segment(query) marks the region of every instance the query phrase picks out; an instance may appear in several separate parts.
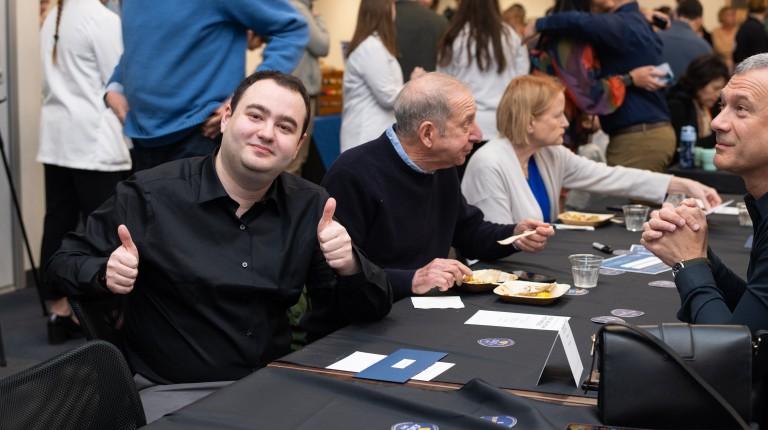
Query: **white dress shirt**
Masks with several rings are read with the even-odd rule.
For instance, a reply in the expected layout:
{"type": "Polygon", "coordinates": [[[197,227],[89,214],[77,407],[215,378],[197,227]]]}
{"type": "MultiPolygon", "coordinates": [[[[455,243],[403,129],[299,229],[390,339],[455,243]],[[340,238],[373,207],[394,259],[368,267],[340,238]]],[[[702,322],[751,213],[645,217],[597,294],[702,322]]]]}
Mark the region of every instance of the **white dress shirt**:
{"type": "Polygon", "coordinates": [[[40,143],[37,160],[42,163],[75,169],[102,171],[115,171],[130,170],[131,164],[128,143],[122,133],[122,127],[118,119],[103,101],[104,88],[122,52],[121,26],[119,17],[96,0],[66,0],[60,22],[56,65],[52,57],[57,11],[54,7],[47,17],[41,30],[41,47],[43,74],[43,102],[41,114],[40,143]]]}
{"type": "Polygon", "coordinates": [[[403,86],[403,78],[401,69],[397,60],[385,47],[378,35],[374,33],[357,46],[346,61],[343,82],[343,108],[340,143],[342,152],[353,147],[363,144],[378,137],[395,122],[393,108],[395,98],[403,86]]]}
{"type": "Polygon", "coordinates": [[[503,24],[502,44],[507,66],[501,73],[497,72],[498,63],[493,56],[493,48],[490,40],[488,48],[492,58],[485,71],[481,71],[475,59],[475,45],[471,45],[470,54],[471,61],[468,61],[467,48],[467,39],[469,35],[469,25],[465,26],[453,42],[451,62],[446,66],[438,65],[437,70],[453,76],[465,83],[470,89],[475,99],[477,106],[476,121],[483,134],[483,139],[488,140],[497,137],[496,112],[499,102],[509,82],[517,76],[528,74],[530,65],[527,49],[522,43],[516,32],[508,24],[503,24]]]}

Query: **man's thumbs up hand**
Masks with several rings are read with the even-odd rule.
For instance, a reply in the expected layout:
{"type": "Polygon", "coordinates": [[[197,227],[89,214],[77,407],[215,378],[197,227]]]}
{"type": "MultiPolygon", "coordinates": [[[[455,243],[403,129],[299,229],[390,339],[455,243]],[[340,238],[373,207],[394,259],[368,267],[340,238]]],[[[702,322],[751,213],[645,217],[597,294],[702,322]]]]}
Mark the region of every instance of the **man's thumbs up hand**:
{"type": "Polygon", "coordinates": [[[136,279],[138,275],[138,271],[139,255],[138,250],[132,239],[128,228],[124,225],[120,225],[117,231],[121,244],[110,256],[106,268],[106,287],[112,292],[116,294],[126,294],[132,291],[136,279]]]}
{"type": "Polygon", "coordinates": [[[336,208],[336,202],[334,198],[329,198],[325,205],[322,216],[318,224],[317,235],[320,247],[329,266],[334,269],[342,276],[349,276],[358,273],[360,269],[352,248],[352,240],[345,228],[332,218],[336,208]]]}

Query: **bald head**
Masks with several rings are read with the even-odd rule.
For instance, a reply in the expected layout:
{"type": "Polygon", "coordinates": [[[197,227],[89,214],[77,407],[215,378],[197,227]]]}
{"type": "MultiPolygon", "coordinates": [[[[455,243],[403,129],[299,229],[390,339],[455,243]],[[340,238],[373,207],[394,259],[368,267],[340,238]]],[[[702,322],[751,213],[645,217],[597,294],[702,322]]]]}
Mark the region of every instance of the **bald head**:
{"type": "Polygon", "coordinates": [[[408,82],[399,93],[394,104],[394,111],[398,134],[404,137],[415,137],[422,122],[429,121],[436,125],[440,133],[444,133],[445,125],[451,115],[451,100],[460,95],[471,95],[469,89],[458,80],[446,74],[435,72],[431,72],[408,82]]]}

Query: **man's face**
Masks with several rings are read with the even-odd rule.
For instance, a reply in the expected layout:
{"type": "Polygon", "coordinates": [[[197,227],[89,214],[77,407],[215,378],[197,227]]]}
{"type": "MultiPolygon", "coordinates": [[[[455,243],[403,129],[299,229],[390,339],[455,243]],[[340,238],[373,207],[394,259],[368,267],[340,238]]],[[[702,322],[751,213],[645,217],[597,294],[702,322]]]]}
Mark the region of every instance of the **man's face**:
{"type": "Polygon", "coordinates": [[[733,76],[723,90],[721,96],[722,109],[719,115],[712,120],[712,128],[716,135],[716,152],[714,163],[718,169],[726,170],[743,176],[758,173],[768,168],[768,69],[760,69],[733,76]]]}
{"type": "Polygon", "coordinates": [[[295,157],[303,140],[302,127],[306,114],[303,98],[300,94],[279,85],[269,78],[255,82],[244,92],[233,113],[229,107],[222,118],[221,128],[223,136],[220,153],[225,168],[234,170],[231,174],[267,173],[276,175],[283,171],[295,157]]]}
{"type": "Polygon", "coordinates": [[[475,121],[476,108],[474,99],[469,91],[461,88],[451,100],[451,114],[445,125],[444,133],[437,133],[433,148],[434,161],[444,168],[462,165],[471,151],[474,144],[482,140],[482,133],[475,121]]]}

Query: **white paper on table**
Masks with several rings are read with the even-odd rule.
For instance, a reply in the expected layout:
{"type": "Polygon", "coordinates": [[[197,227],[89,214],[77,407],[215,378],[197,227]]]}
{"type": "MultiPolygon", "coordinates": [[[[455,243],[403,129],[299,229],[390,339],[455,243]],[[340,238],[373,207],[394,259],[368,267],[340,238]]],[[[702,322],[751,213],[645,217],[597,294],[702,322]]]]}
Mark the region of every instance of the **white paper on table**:
{"type": "Polygon", "coordinates": [[[460,309],[465,307],[460,297],[461,296],[444,296],[442,297],[411,297],[414,308],[419,309],[446,309],[451,308],[456,309],[460,309]]]}
{"type": "Polygon", "coordinates": [[[555,223],[557,224],[553,224],[553,227],[558,230],[575,230],[594,231],[596,227],[590,226],[584,226],[574,225],[555,223]]]}
{"type": "Polygon", "coordinates": [[[712,207],[709,210],[705,211],[705,215],[709,215],[713,213],[718,213],[718,211],[726,207],[730,204],[735,200],[729,200],[724,202],[719,205],[712,207]]]}
{"type": "MultiPolygon", "coordinates": [[[[326,369],[353,372],[358,373],[387,357],[386,355],[369,353],[357,351],[348,356],[326,367],[326,369]]],[[[430,381],[455,365],[455,363],[442,362],[438,361],[420,373],[410,379],[421,381],[430,381]]]]}
{"type": "Polygon", "coordinates": [[[723,207],[716,207],[713,213],[717,214],[728,215],[738,215],[739,211],[740,210],[736,207],[727,206],[723,207]]]}
{"type": "Polygon", "coordinates": [[[465,324],[503,327],[540,330],[559,331],[562,327],[571,317],[517,313],[494,311],[479,310],[465,322],[465,324]]]}

